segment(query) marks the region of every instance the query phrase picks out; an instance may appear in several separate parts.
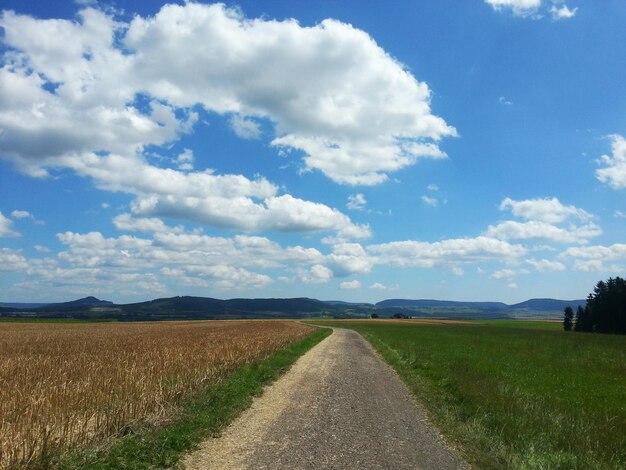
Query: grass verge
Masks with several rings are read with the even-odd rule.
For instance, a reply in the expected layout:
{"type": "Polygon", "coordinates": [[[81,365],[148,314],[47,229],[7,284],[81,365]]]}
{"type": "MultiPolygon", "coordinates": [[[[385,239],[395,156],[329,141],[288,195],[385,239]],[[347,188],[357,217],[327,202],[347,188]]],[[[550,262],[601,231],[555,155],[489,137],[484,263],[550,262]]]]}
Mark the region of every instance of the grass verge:
{"type": "Polygon", "coordinates": [[[124,436],[113,441],[109,447],[100,450],[94,449],[71,453],[60,457],[52,467],[65,470],[84,469],[102,470],[126,469],[139,470],[143,469],[176,468],[184,455],[205,439],[219,432],[251,404],[253,397],[259,395],[264,387],[275,380],[304,353],[332,333],[330,329],[318,329],[310,335],[271,355],[262,361],[244,366],[231,373],[219,384],[207,387],[185,400],[175,417],[163,426],[151,426],[144,423],[134,423],[127,428],[124,436]]]}
{"type": "Polygon", "coordinates": [[[617,335],[597,335],[562,332],[552,324],[503,322],[482,322],[471,325],[441,325],[398,322],[356,322],[327,323],[353,329],[362,334],[396,370],[428,411],[432,420],[449,440],[462,449],[467,460],[479,469],[626,469],[626,337],[617,335]]]}

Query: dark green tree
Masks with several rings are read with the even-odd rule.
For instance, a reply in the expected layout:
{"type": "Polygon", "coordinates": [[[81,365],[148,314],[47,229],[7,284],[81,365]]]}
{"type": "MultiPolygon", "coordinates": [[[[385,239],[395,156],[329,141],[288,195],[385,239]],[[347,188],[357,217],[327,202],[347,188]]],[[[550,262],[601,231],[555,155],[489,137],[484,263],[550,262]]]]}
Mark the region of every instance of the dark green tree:
{"type": "Polygon", "coordinates": [[[585,318],[584,326],[588,328],[581,331],[596,331],[602,333],[609,333],[626,334],[626,280],[617,277],[608,279],[606,282],[602,281],[598,282],[593,293],[588,296],[585,313],[590,318],[585,318]],[[589,329],[587,322],[591,324],[591,328],[589,329]]]}
{"type": "Polygon", "coordinates": [[[584,332],[594,332],[620,334],[626,334],[626,280],[618,277],[614,278],[610,278],[606,281],[599,281],[595,287],[593,293],[589,294],[584,311],[580,306],[576,312],[574,330],[584,332]]]}
{"type": "Polygon", "coordinates": [[[585,309],[583,309],[583,307],[579,305],[576,312],[575,319],[574,327],[574,331],[584,331],[583,327],[585,323],[585,309]]]}
{"type": "Polygon", "coordinates": [[[571,331],[573,326],[573,322],[574,314],[573,309],[569,306],[568,306],[564,309],[564,313],[563,324],[564,331],[571,331]]]}

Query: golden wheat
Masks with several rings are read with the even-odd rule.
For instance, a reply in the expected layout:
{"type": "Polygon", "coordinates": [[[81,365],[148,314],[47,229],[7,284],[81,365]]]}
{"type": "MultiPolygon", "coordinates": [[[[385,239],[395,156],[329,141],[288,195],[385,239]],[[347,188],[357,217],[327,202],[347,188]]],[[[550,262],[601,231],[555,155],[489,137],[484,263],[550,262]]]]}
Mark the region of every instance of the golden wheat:
{"type": "Polygon", "coordinates": [[[46,324],[0,323],[0,468],[22,468],[41,465],[51,453],[96,443],[120,432],[133,420],[144,419],[152,421],[166,418],[180,398],[204,385],[217,382],[228,372],[244,364],[258,360],[311,332],[311,327],[288,321],[211,321],[199,322],[72,324],[46,324]]]}

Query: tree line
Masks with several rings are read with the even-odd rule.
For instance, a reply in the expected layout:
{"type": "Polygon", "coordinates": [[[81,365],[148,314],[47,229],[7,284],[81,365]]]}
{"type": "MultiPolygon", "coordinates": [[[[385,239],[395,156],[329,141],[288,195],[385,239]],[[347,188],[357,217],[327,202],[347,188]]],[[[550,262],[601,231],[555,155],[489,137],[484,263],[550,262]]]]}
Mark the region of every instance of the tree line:
{"type": "Polygon", "coordinates": [[[578,306],[576,314],[570,306],[565,308],[564,313],[563,326],[565,331],[595,332],[617,334],[626,334],[626,280],[616,276],[616,278],[610,278],[606,281],[599,281],[593,291],[587,298],[585,307],[578,306]]]}

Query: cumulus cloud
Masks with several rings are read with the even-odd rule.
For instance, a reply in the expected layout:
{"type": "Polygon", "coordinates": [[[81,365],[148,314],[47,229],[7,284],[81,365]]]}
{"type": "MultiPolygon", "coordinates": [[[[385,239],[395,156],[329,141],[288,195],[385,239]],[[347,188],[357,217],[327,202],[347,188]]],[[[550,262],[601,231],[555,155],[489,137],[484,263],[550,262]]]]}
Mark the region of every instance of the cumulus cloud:
{"type": "Polygon", "coordinates": [[[0,271],[20,271],[25,270],[28,266],[27,260],[23,256],[20,251],[14,250],[7,248],[0,248],[0,271]]]}
{"type": "Polygon", "coordinates": [[[357,193],[359,194],[349,195],[348,197],[348,201],[346,205],[347,209],[358,210],[364,210],[367,204],[367,201],[363,193],[357,193]]]}
{"type": "Polygon", "coordinates": [[[127,231],[149,232],[153,233],[157,232],[180,233],[185,230],[181,227],[172,227],[165,224],[162,220],[157,218],[137,217],[133,217],[132,214],[125,213],[117,216],[113,219],[113,223],[117,229],[127,231]]]}
{"type": "Polygon", "coordinates": [[[342,22],[327,20],[313,27],[301,27],[297,22],[244,18],[238,9],[191,3],[164,6],[154,17],[136,17],[128,24],[92,7],[81,10],[76,21],[51,19],[41,20],[5,11],[0,18],[6,49],[0,75],[0,155],[14,162],[18,169],[33,176],[45,177],[51,168],[70,168],[80,175],[93,178],[100,189],[134,194],[133,211],[137,217],[168,217],[222,227],[246,230],[315,231],[337,231],[341,237],[368,237],[370,228],[356,225],[337,210],[288,195],[277,195],[277,188],[262,177],[252,180],[240,175],[215,175],[209,170],[193,172],[194,154],[187,148],[173,160],[177,169],[161,168],[147,162],[145,148],[168,145],[193,131],[198,117],[194,106],[229,117],[233,130],[243,138],[260,138],[259,120],[265,120],[273,126],[272,145],[302,153],[306,170],[320,170],[336,182],[351,184],[374,184],[384,181],[389,173],[415,163],[420,158],[446,158],[436,142],[457,132],[430,111],[430,89],[380,48],[368,34],[342,22]]]}
{"type": "Polygon", "coordinates": [[[563,271],[566,269],[564,264],[557,261],[550,260],[544,259],[539,260],[535,259],[529,259],[524,262],[527,264],[534,267],[538,271],[544,272],[557,271],[563,271]]]}
{"type": "Polygon", "coordinates": [[[273,271],[291,272],[295,269],[301,274],[300,279],[312,283],[328,282],[332,277],[332,272],[325,264],[325,256],[316,249],[299,246],[282,246],[264,237],[238,235],[231,238],[213,237],[200,234],[165,232],[159,231],[162,227],[154,221],[133,221],[139,224],[147,224],[140,230],[157,229],[149,238],[126,235],[108,238],[98,232],[84,233],[65,232],[58,235],[58,239],[67,248],[49,261],[53,264],[37,267],[35,260],[30,260],[29,277],[45,285],[55,282],[53,274],[59,271],[68,281],[74,277],[87,276],[79,285],[87,285],[87,278],[95,283],[99,280],[114,291],[123,286],[122,278],[128,281],[133,277],[149,286],[171,286],[174,292],[185,286],[226,291],[257,289],[273,282],[273,271]]]}
{"type": "Polygon", "coordinates": [[[501,211],[509,211],[516,216],[527,220],[523,222],[515,221],[505,221],[498,224],[489,226],[485,233],[486,236],[504,240],[540,240],[561,243],[575,243],[582,244],[586,243],[591,239],[602,234],[601,228],[591,220],[595,217],[584,210],[571,205],[564,205],[556,198],[530,199],[518,201],[506,197],[499,206],[501,211]]]}
{"type": "Polygon", "coordinates": [[[510,210],[513,215],[532,221],[538,221],[552,224],[563,222],[570,218],[575,218],[584,221],[592,220],[593,216],[584,210],[571,205],[567,206],[563,204],[556,198],[552,198],[530,199],[518,201],[506,197],[500,204],[499,209],[502,211],[510,210]]]}
{"type": "Polygon", "coordinates": [[[26,219],[30,218],[31,219],[35,217],[30,213],[30,212],[22,210],[15,210],[11,212],[11,216],[16,219],[26,219]]]}
{"type": "Polygon", "coordinates": [[[509,279],[513,277],[517,274],[514,270],[508,269],[503,269],[497,271],[493,273],[490,277],[494,279],[509,279]]]}
{"type": "Polygon", "coordinates": [[[565,250],[560,256],[562,258],[570,258],[574,260],[574,269],[587,272],[596,271],[621,271],[623,267],[612,265],[608,265],[605,263],[626,260],[626,244],[618,243],[608,246],[599,245],[580,247],[571,247],[565,250]]]}
{"type": "Polygon", "coordinates": [[[306,284],[314,284],[325,283],[329,281],[333,278],[333,272],[329,268],[325,266],[320,264],[312,265],[309,270],[301,271],[298,276],[300,281],[306,284]]]}
{"type": "Polygon", "coordinates": [[[257,139],[261,137],[261,131],[259,123],[251,119],[243,117],[239,115],[234,115],[229,121],[230,126],[236,135],[244,139],[257,139]]]}
{"type": "Polygon", "coordinates": [[[193,151],[189,149],[183,149],[185,150],[176,157],[175,162],[179,170],[187,171],[193,169],[193,165],[194,159],[193,151]]]}
{"type": "Polygon", "coordinates": [[[420,197],[420,200],[425,204],[432,207],[436,207],[439,205],[439,201],[437,198],[429,196],[424,195],[420,197]]]}
{"type": "Polygon", "coordinates": [[[512,11],[516,15],[524,16],[537,11],[541,4],[542,0],[485,0],[485,2],[497,10],[508,9],[512,11]]]}
{"type": "Polygon", "coordinates": [[[326,20],[312,27],[303,27],[293,20],[246,19],[238,9],[189,2],[183,5],[166,5],[153,17],[136,17],[128,24],[90,7],[81,11],[78,20],[40,20],[6,11],[0,20],[10,52],[4,55],[8,64],[1,69],[0,122],[5,131],[0,138],[0,150],[27,173],[41,176],[61,158],[99,150],[129,156],[151,145],[163,145],[192,130],[198,115],[188,110],[196,105],[223,115],[232,115],[230,122],[235,132],[246,139],[259,137],[258,119],[266,119],[274,125],[273,145],[302,152],[306,169],[321,171],[336,182],[351,184],[375,184],[385,180],[388,173],[415,163],[420,158],[445,158],[437,143],[443,137],[455,135],[456,130],[430,111],[431,90],[376,44],[368,34],[340,21],[326,20]]]}
{"type": "Polygon", "coordinates": [[[605,166],[595,171],[596,178],[602,182],[607,184],[614,189],[621,189],[626,188],[626,139],[620,135],[612,135],[611,142],[612,155],[604,155],[599,159],[599,164],[605,166]]]}
{"type": "Polygon", "coordinates": [[[571,9],[564,5],[560,7],[553,5],[550,9],[550,13],[552,14],[552,18],[555,20],[568,19],[573,17],[576,15],[578,8],[571,9]]]}
{"type": "Polygon", "coordinates": [[[340,288],[344,290],[348,290],[359,289],[361,286],[361,282],[357,280],[354,280],[350,281],[345,281],[340,283],[340,288]]]}
{"type": "Polygon", "coordinates": [[[525,255],[528,250],[522,246],[483,236],[474,238],[450,239],[432,243],[416,241],[400,241],[368,246],[368,252],[376,257],[376,263],[407,267],[411,266],[427,268],[438,266],[454,265],[462,263],[497,261],[513,261],[525,255]]]}
{"type": "Polygon", "coordinates": [[[576,8],[570,9],[565,5],[561,5],[563,0],[553,0],[549,1],[541,0],[486,0],[484,1],[498,11],[509,11],[516,16],[533,18],[537,19],[542,18],[545,14],[549,13],[554,20],[568,19],[574,17],[578,9],[576,8]]]}
{"type": "Polygon", "coordinates": [[[0,237],[13,237],[20,236],[19,232],[12,229],[13,221],[4,216],[0,211],[0,237]]]}
{"type": "MultiPolygon", "coordinates": [[[[309,283],[326,283],[334,277],[326,256],[316,249],[299,246],[282,246],[264,237],[239,235],[228,238],[167,230],[156,220],[135,220],[123,215],[115,220],[124,229],[150,232],[147,236],[126,235],[107,237],[98,232],[83,233],[67,232],[58,234],[57,238],[66,247],[56,257],[25,259],[19,251],[5,250],[1,251],[2,270],[28,274],[28,286],[21,284],[25,288],[50,289],[61,284],[74,286],[80,293],[92,287],[92,292],[114,292],[130,296],[145,295],[149,293],[179,292],[183,288],[189,287],[212,291],[248,291],[261,288],[274,282],[276,272],[309,283]],[[138,286],[136,292],[128,288],[138,286]]],[[[40,247],[36,251],[47,253],[47,249],[40,247]]]]}
{"type": "Polygon", "coordinates": [[[241,175],[216,175],[210,170],[202,172],[182,172],[167,168],[155,167],[138,158],[129,158],[113,154],[105,156],[90,154],[69,160],[67,164],[79,174],[92,177],[98,186],[104,189],[134,194],[136,198],[131,205],[133,215],[143,218],[165,217],[232,229],[251,231],[263,230],[293,232],[335,231],[343,238],[366,238],[370,236],[370,227],[352,223],[349,217],[337,210],[322,204],[296,198],[288,194],[278,195],[278,187],[263,178],[251,180],[241,175]]]}
{"type": "Polygon", "coordinates": [[[507,221],[503,222],[494,226],[490,225],[485,233],[487,236],[504,240],[539,240],[550,241],[560,243],[584,243],[588,242],[590,238],[596,237],[602,234],[602,230],[598,225],[591,223],[580,226],[571,225],[567,228],[562,228],[545,222],[532,220],[527,222],[507,221]]]}
{"type": "Polygon", "coordinates": [[[610,246],[604,246],[600,245],[581,247],[571,247],[564,251],[561,256],[566,257],[571,257],[589,259],[609,260],[624,259],[626,258],[626,244],[617,243],[610,246]]]}
{"type": "Polygon", "coordinates": [[[333,251],[327,257],[328,263],[330,267],[337,276],[347,276],[353,274],[365,274],[370,272],[374,265],[374,261],[369,255],[364,247],[357,243],[339,243],[333,246],[333,251]]]}
{"type": "Polygon", "coordinates": [[[386,290],[387,288],[387,286],[379,282],[376,282],[369,286],[370,289],[379,290],[386,290]]]}

